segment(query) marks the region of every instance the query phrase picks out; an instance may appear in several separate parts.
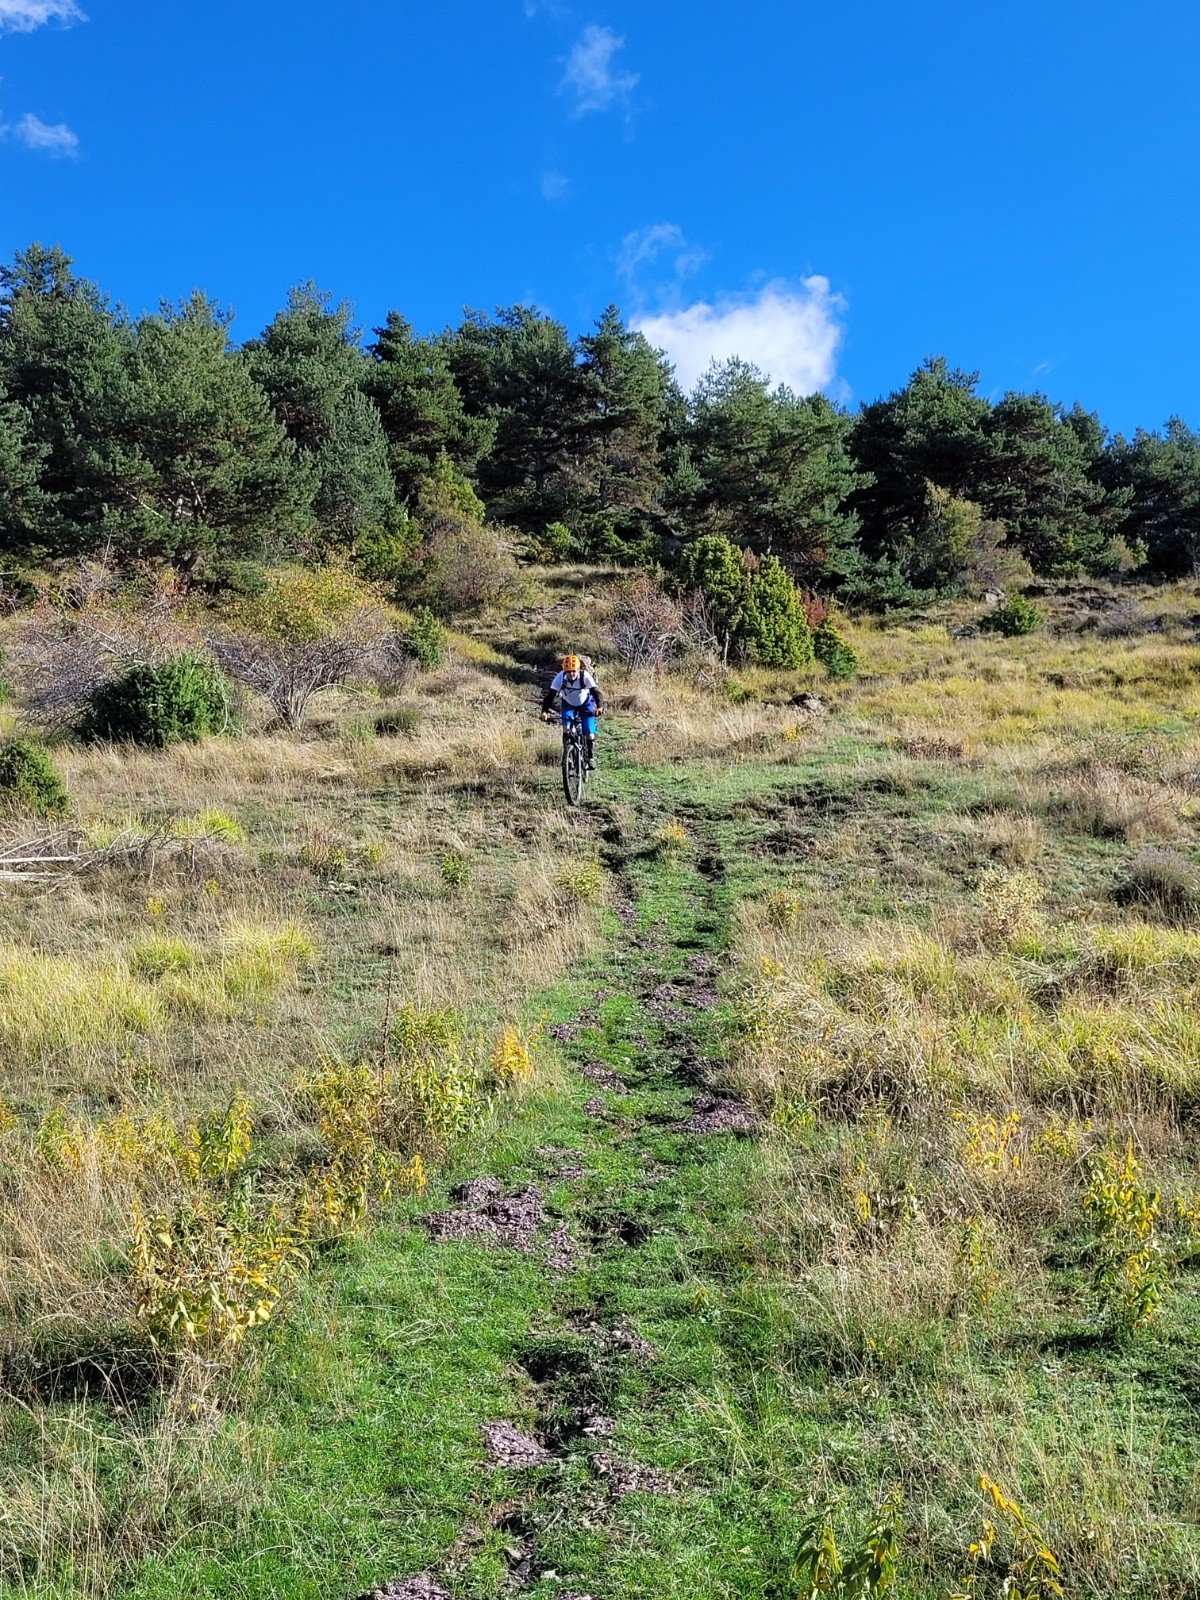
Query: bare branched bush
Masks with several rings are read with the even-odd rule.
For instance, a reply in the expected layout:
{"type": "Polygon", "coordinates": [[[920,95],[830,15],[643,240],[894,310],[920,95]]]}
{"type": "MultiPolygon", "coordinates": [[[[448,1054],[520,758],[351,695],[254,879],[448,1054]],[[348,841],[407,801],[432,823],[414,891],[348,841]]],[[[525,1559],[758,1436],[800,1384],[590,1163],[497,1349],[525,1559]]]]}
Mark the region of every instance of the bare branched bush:
{"type": "Polygon", "coordinates": [[[98,689],[135,666],[159,664],[196,645],[195,631],[187,625],[176,594],[165,591],[132,598],[125,603],[91,578],[69,605],[43,601],[13,628],[9,653],[25,710],[32,720],[52,730],[72,726],[98,689]]]}
{"type": "Polygon", "coordinates": [[[419,675],[420,667],[411,636],[398,630],[393,630],[380,637],[368,664],[370,677],[384,694],[397,697],[410,690],[419,675]]]}
{"type": "Polygon", "coordinates": [[[345,572],[334,569],[276,574],[263,594],[234,608],[230,628],[208,641],[213,654],[228,676],[265,698],[282,724],[294,731],[303,726],[312,695],[356,678],[371,678],[390,637],[386,615],[374,591],[345,572]]]}
{"type": "Polygon", "coordinates": [[[611,631],[613,645],[620,660],[629,669],[661,669],[679,648],[683,629],[683,613],[679,602],[671,596],[648,574],[640,573],[619,588],[614,598],[611,631]]]}
{"type": "Polygon", "coordinates": [[[311,697],[318,692],[342,684],[362,673],[372,653],[372,642],[344,634],[321,640],[283,642],[240,633],[212,640],[212,650],[224,672],[268,701],[281,723],[295,731],[303,726],[311,697]]]}

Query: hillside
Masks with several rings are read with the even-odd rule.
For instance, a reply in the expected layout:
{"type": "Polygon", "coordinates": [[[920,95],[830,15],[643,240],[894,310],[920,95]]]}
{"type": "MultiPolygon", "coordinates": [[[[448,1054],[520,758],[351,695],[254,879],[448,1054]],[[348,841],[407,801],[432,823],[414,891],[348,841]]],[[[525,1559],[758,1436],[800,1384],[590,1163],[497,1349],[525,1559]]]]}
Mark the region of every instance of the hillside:
{"type": "Polygon", "coordinates": [[[0,971],[3,1222],[0,1232],[0,1592],[41,1597],[323,1596],[764,1596],[885,1592],[893,1542],[899,1595],[1200,1595],[1195,1400],[1200,1186],[1193,1136],[1200,1076],[1197,587],[1045,585],[1046,628],[1018,639],[976,631],[982,608],[963,601],[896,622],[846,622],[861,675],[713,668],[630,673],[613,662],[602,625],[612,573],[580,567],[535,571],[517,610],[494,609],[396,693],[346,687],[316,698],[305,731],[273,731],[255,702],[245,733],[153,750],[60,738],[50,746],[72,801],[62,824],[9,817],[5,851],[55,840],[36,880],[5,879],[0,971]],[[574,642],[593,654],[610,699],[598,773],[578,813],[560,800],[556,733],[536,721],[538,671],[574,642]],[[833,1587],[830,1542],[850,1569],[881,1562],[873,1590],[833,1587]]]}

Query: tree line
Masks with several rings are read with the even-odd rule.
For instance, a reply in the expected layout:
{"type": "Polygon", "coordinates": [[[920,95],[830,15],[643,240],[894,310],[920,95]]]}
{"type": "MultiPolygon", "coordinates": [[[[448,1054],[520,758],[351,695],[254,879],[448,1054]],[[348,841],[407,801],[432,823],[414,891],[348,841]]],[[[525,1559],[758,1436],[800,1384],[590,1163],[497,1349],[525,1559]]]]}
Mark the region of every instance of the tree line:
{"type": "Polygon", "coordinates": [[[1112,435],[1094,413],[1015,390],[994,402],[979,394],[977,376],[929,358],[899,390],[850,412],[821,395],[798,396],[737,359],[714,365],[690,395],[680,389],[668,360],[609,306],[590,332],[573,339],[561,323],[527,306],[466,315],[457,326],[424,338],[395,310],[363,340],[346,305],[302,284],[259,336],[235,347],[223,308],[200,293],[148,315],[129,317],[57,249],[31,245],[0,270],[0,564],[6,571],[108,553],[117,564],[168,563],[187,583],[237,588],[277,559],[348,561],[367,576],[416,594],[436,571],[451,605],[480,599],[514,537],[539,559],[600,559],[686,569],[719,538],[756,560],[772,556],[799,585],[866,605],[902,605],[935,595],[1049,577],[1126,572],[1173,576],[1200,572],[1200,436],[1175,417],[1159,430],[1112,435]]]}

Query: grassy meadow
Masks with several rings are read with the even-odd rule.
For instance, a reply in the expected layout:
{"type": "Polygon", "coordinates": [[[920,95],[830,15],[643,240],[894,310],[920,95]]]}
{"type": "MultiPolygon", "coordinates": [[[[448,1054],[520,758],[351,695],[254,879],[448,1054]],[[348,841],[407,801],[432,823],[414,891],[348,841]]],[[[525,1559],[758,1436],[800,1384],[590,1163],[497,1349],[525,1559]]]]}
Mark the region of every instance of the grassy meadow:
{"type": "MultiPolygon", "coordinates": [[[[279,733],[253,712],[245,735],[153,751],[59,741],[52,750],[71,796],[69,873],[0,890],[0,1594],[50,1600],[354,1597],[423,1573],[451,1600],[850,1595],[1200,1597],[1200,1160],[1200,588],[1054,588],[1043,631],[1013,640],[975,630],[980,607],[845,625],[863,665],[852,681],[687,664],[656,679],[605,662],[603,572],[538,573],[520,608],[452,636],[450,657],[392,698],[346,689],[322,697],[304,734],[279,733]],[[562,806],[555,731],[537,721],[536,669],[569,643],[593,653],[609,698],[597,777],[577,815],[562,806]],[[486,1176],[509,1198],[536,1190],[526,1234],[498,1238],[502,1207],[485,1197],[475,1231],[437,1220],[477,1203],[460,1186],[486,1176]],[[500,1421],[534,1438],[543,1454],[525,1466],[498,1459],[483,1429],[500,1421]]],[[[8,848],[37,831],[13,815],[0,834],[8,848]]],[[[18,724],[21,683],[0,722],[18,724]]]]}

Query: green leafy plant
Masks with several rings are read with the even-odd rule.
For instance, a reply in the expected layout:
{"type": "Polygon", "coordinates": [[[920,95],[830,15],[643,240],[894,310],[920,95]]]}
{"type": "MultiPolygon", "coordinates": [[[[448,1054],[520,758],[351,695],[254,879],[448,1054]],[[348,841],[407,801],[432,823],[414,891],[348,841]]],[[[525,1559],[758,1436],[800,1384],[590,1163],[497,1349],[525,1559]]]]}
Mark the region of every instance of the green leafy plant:
{"type": "Polygon", "coordinates": [[[446,640],[444,627],[428,606],[420,606],[414,613],[410,636],[413,655],[423,670],[431,670],[441,665],[446,655],[446,640]]]}
{"type": "Polygon", "coordinates": [[[980,626],[986,630],[997,632],[1007,637],[1012,637],[1030,634],[1040,628],[1044,619],[1040,608],[1018,593],[998,605],[981,620],[980,626]]]}
{"type": "Polygon", "coordinates": [[[439,873],[444,883],[451,887],[462,887],[468,884],[471,878],[471,864],[467,853],[457,846],[445,846],[439,851],[438,858],[439,873]]]}
{"type": "Polygon", "coordinates": [[[207,735],[228,732],[235,724],[233,695],[225,678],[209,660],[186,652],[160,664],[139,664],[117,679],[101,685],[92,696],[80,724],[80,736],[93,741],[120,741],[162,748],[181,741],[196,741],[207,735]]]}
{"type": "Polygon", "coordinates": [[[827,1596],[835,1600],[874,1600],[893,1591],[897,1577],[897,1564],[902,1528],[897,1496],[890,1497],[875,1513],[867,1529],[849,1554],[843,1557],[836,1539],[829,1507],[805,1525],[792,1569],[795,1600],[818,1600],[827,1596]]]}
{"type": "Polygon", "coordinates": [[[969,1546],[970,1573],[948,1600],[978,1600],[980,1578],[995,1572],[1000,1577],[1001,1593],[1009,1600],[1061,1600],[1064,1590],[1059,1580],[1061,1569],[1042,1532],[1025,1514],[1016,1502],[1007,1497],[999,1485],[986,1476],[980,1476],[979,1487],[1002,1526],[990,1517],[984,1516],[979,1537],[969,1546]]]}
{"type": "Polygon", "coordinates": [[[830,615],[826,614],[811,635],[814,654],[830,676],[836,679],[848,679],[854,676],[859,666],[858,655],[838,630],[830,615]]]}
{"type": "Polygon", "coordinates": [[[575,550],[575,540],[570,528],[562,521],[552,521],[531,540],[531,552],[538,561],[548,565],[563,563],[570,559],[575,550]]]}
{"type": "Polygon", "coordinates": [[[1112,1150],[1101,1151],[1092,1159],[1089,1185],[1083,1197],[1083,1211],[1095,1229],[1095,1260],[1092,1279],[1092,1291],[1114,1334],[1126,1339],[1153,1320],[1166,1288],[1167,1267],[1158,1238],[1159,1192],[1147,1188],[1130,1143],[1120,1159],[1112,1150]]]}
{"type": "Polygon", "coordinates": [[[0,807],[49,819],[59,818],[66,813],[69,803],[67,791],[49,755],[42,747],[26,739],[14,739],[0,745],[0,807]]]}

